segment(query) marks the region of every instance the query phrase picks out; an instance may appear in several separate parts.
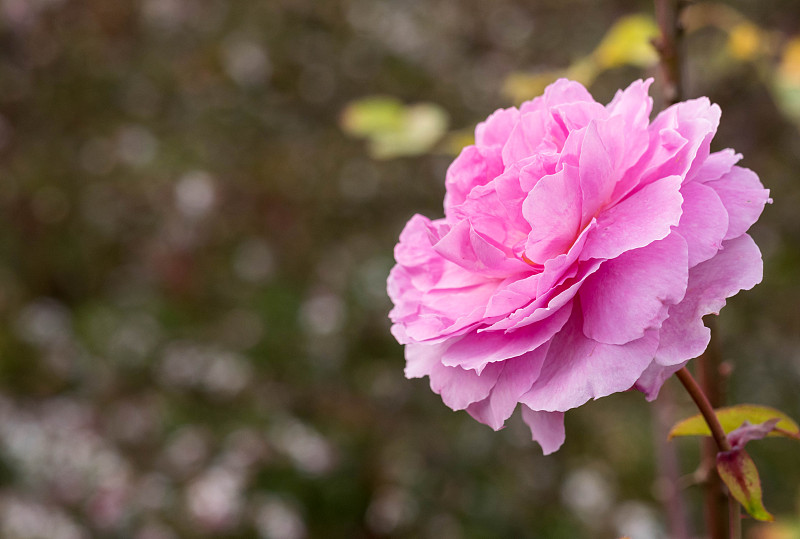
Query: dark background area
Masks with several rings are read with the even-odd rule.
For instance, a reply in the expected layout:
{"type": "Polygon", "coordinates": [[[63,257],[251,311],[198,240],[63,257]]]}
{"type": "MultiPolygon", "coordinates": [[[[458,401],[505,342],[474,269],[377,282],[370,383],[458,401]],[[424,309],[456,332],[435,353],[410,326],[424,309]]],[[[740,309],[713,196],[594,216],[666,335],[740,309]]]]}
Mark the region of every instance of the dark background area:
{"type": "MultiPolygon", "coordinates": [[[[562,69],[591,52],[611,25],[624,15],[653,12],[651,2],[576,0],[339,0],[196,1],[184,0],[1,0],[0,5],[0,537],[17,538],[343,537],[540,538],[613,537],[666,538],[661,500],[665,488],[656,471],[653,408],[638,392],[615,395],[567,414],[567,443],[556,455],[544,457],[517,416],[499,433],[447,408],[422,380],[404,380],[402,348],[390,336],[385,282],[398,233],[412,213],[440,217],[445,170],[453,156],[436,153],[377,162],[339,126],[341,112],[354,98],[382,94],[439,104],[455,129],[469,129],[498,107],[512,105],[501,89],[509,74],[562,69]]],[[[800,34],[800,4],[790,1],[742,2],[730,3],[765,33],[758,52],[745,59],[731,57],[726,30],[703,27],[688,35],[687,96],[707,95],[723,109],[722,123],[711,149],[736,148],[775,198],[751,232],[765,255],[765,280],[757,288],[731,300],[718,321],[725,359],[733,366],[728,401],[768,404],[800,419],[800,137],[774,79],[792,37],[800,34]]],[[[785,529],[800,530],[798,445],[788,440],[765,440],[748,446],[761,471],[767,505],[785,529]]],[[[699,487],[688,485],[699,460],[696,440],[678,440],[677,446],[694,529],[701,525],[699,487]]],[[[598,102],[654,70],[625,66],[603,72],[590,88],[598,102]]],[[[671,381],[675,419],[695,413],[688,400],[671,381]]],[[[749,537],[778,537],[748,524],[749,537]]]]}

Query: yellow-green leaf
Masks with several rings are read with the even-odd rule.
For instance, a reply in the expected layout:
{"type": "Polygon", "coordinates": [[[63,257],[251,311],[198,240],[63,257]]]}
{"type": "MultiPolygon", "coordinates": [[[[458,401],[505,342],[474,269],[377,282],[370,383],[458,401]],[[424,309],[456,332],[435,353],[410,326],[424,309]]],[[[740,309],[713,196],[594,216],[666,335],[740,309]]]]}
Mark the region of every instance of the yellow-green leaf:
{"type": "Polygon", "coordinates": [[[652,39],[658,35],[658,28],[654,20],[646,15],[638,14],[624,17],[620,19],[610,28],[592,55],[603,69],[607,69],[628,64],[640,67],[647,67],[658,63],[658,54],[652,44],[652,39]]]}
{"type": "Polygon", "coordinates": [[[340,120],[341,129],[349,135],[367,139],[369,152],[375,159],[386,159],[395,157],[424,154],[431,150],[447,131],[449,120],[447,113],[438,105],[431,103],[420,103],[412,105],[406,105],[394,97],[372,96],[351,102],[343,111],[340,120]]]}
{"type": "Polygon", "coordinates": [[[762,492],[759,475],[754,462],[744,450],[737,450],[717,453],[717,471],[733,497],[742,504],[745,509],[753,518],[764,521],[771,521],[775,518],[765,509],[762,499],[762,492]]]}
{"type": "MultiPolygon", "coordinates": [[[[771,407],[756,405],[743,404],[735,406],[720,408],[715,411],[718,419],[726,435],[741,426],[745,420],[753,424],[759,424],[774,418],[780,419],[776,426],[776,430],[770,433],[769,436],[786,436],[794,438],[800,437],[800,428],[794,420],[782,412],[771,407]]],[[[702,415],[698,414],[675,424],[668,435],[670,439],[677,436],[710,436],[711,433],[702,415]]]]}

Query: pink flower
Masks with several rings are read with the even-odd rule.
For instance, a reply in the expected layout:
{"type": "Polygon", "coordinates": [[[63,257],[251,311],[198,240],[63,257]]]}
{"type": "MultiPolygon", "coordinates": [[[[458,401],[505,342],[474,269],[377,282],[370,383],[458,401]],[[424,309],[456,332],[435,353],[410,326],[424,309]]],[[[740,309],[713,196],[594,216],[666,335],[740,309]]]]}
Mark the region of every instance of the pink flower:
{"type": "Polygon", "coordinates": [[[666,379],[707,348],[710,334],[700,318],[719,311],[729,297],[760,282],[763,270],[760,252],[746,231],[758,218],[769,196],[754,172],[735,165],[741,156],[728,149],[710,154],[710,143],[720,120],[720,109],[705,97],[676,104],[649,121],[652,103],[647,91],[652,81],[636,81],[604,107],[596,102],[581,84],[562,79],[549,86],[543,95],[516,108],[498,110],[476,128],[474,145],[465,148],[446,173],[445,217],[433,221],[417,214],[406,224],[394,252],[397,263],[388,278],[393,336],[405,346],[407,378],[429,376],[431,388],[454,410],[465,409],[477,420],[499,430],[520,403],[523,417],[546,454],[557,450],[565,440],[563,412],[600,397],[636,387],[652,401],[666,379]]]}

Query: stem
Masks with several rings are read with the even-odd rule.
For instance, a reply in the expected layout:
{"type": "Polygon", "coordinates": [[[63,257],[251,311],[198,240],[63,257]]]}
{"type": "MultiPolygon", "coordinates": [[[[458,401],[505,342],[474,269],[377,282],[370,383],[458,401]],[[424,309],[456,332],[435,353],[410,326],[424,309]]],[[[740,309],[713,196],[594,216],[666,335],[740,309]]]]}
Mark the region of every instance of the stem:
{"type": "MultiPolygon", "coordinates": [[[[676,375],[692,398],[703,416],[711,431],[713,439],[719,452],[731,451],[731,446],[708,398],[686,368],[684,367],[676,373],[676,375]]],[[[731,539],[739,539],[741,535],[741,505],[729,494],[728,499],[729,530],[731,539]]],[[[715,471],[715,467],[711,466],[708,472],[716,477],[716,481],[720,481],[715,471]]]]}
{"type": "Polygon", "coordinates": [[[703,391],[685,367],[677,371],[676,375],[692,398],[698,407],[710,429],[718,449],[720,452],[731,451],[731,446],[722,427],[717,418],[713,408],[703,391]]]}

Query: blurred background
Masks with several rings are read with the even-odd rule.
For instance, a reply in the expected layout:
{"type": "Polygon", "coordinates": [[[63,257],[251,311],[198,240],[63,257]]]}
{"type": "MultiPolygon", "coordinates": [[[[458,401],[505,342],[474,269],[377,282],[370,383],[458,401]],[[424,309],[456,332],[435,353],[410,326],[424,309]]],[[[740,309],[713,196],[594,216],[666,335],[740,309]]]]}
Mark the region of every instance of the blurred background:
{"type": "MultiPolygon", "coordinates": [[[[398,537],[485,538],[668,537],[661,503],[668,489],[654,465],[662,441],[650,406],[639,393],[617,394],[567,414],[567,443],[557,454],[544,458],[518,416],[500,433],[448,409],[422,380],[404,380],[402,348],[390,337],[385,283],[398,233],[412,213],[441,217],[445,170],[476,124],[494,110],[535,96],[558,75],[582,80],[601,103],[635,79],[656,75],[651,2],[624,0],[263,0],[0,0],[0,537],[23,539],[257,537],[269,539],[398,537]]],[[[724,357],[733,366],[728,401],[773,405],[800,420],[800,3],[789,0],[735,1],[726,5],[701,3],[687,10],[687,97],[706,95],[723,107],[722,123],[711,149],[734,148],[745,155],[742,164],[757,171],[775,200],[752,231],[765,256],[765,282],[730,301],[719,321],[724,357]]],[[[800,451],[790,440],[770,439],[748,446],[761,471],[766,505],[779,519],[775,526],[744,525],[748,538],[800,538],[800,451]]],[[[700,530],[700,488],[691,483],[699,459],[696,439],[675,441],[691,527],[700,530]]],[[[687,398],[670,382],[675,419],[695,413],[687,398]]]]}

